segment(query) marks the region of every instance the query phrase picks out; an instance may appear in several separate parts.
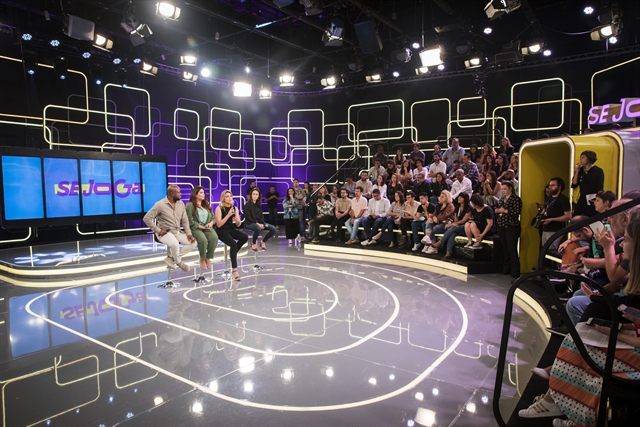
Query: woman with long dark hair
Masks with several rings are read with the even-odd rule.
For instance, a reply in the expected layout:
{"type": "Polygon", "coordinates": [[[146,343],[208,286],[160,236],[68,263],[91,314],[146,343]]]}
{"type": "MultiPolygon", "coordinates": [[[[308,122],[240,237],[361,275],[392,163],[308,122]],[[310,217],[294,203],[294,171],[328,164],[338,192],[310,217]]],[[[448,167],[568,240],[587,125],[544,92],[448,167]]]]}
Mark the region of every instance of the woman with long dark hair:
{"type": "Polygon", "coordinates": [[[262,239],[261,244],[262,250],[266,250],[266,242],[275,234],[276,230],[275,226],[266,223],[262,210],[261,199],[261,191],[256,187],[249,194],[249,199],[244,208],[245,223],[245,227],[253,232],[251,247],[253,251],[257,251],[257,239],[264,229],[268,231],[267,235],[262,239]]]}
{"type": "Polygon", "coordinates": [[[477,144],[472,144],[469,148],[469,152],[470,158],[471,161],[477,164],[479,164],[481,160],[481,154],[478,150],[478,148],[477,144]]]}
{"type": "Polygon", "coordinates": [[[504,136],[501,140],[500,145],[497,150],[498,154],[505,154],[507,158],[507,166],[511,157],[514,153],[514,148],[510,141],[508,137],[504,136]]]}
{"type": "Polygon", "coordinates": [[[506,154],[502,153],[500,153],[496,158],[496,166],[497,170],[495,170],[496,174],[499,176],[507,170],[508,170],[508,159],[506,154]]]}
{"type": "Polygon", "coordinates": [[[442,191],[446,190],[450,191],[450,187],[446,180],[446,176],[443,172],[439,172],[432,183],[431,192],[432,190],[432,195],[430,199],[430,203],[434,205],[438,204],[438,199],[442,191]]]}
{"type": "Polygon", "coordinates": [[[397,191],[394,196],[394,201],[391,205],[389,210],[387,214],[387,218],[382,226],[382,231],[378,233],[377,235],[372,237],[372,242],[376,242],[382,235],[383,231],[388,231],[391,235],[391,241],[389,245],[390,248],[395,246],[395,233],[393,232],[394,224],[399,224],[402,217],[403,210],[403,206],[405,202],[404,196],[401,191],[397,191]]]}
{"type": "Polygon", "coordinates": [[[395,173],[391,176],[388,186],[387,184],[386,198],[391,201],[395,199],[395,193],[398,192],[404,193],[404,189],[403,185],[399,181],[399,177],[397,173],[395,173]]]}
{"type": "Polygon", "coordinates": [[[501,188],[500,184],[497,179],[497,175],[495,171],[491,170],[486,173],[483,189],[483,193],[481,195],[484,201],[487,205],[492,206],[497,203],[501,196],[501,188]]]}
{"type": "Polygon", "coordinates": [[[497,175],[498,173],[498,169],[495,158],[492,156],[488,156],[485,158],[485,162],[483,166],[483,172],[485,172],[485,176],[489,171],[494,171],[497,175]]]}
{"type": "Polygon", "coordinates": [[[286,238],[289,240],[289,244],[292,244],[294,239],[298,236],[300,229],[298,216],[300,213],[297,207],[297,202],[295,196],[295,189],[291,187],[288,188],[286,196],[282,202],[284,214],[285,234],[286,238]]]}
{"type": "Polygon", "coordinates": [[[496,156],[495,152],[490,144],[486,143],[484,143],[482,149],[482,153],[480,159],[480,163],[482,166],[483,171],[486,171],[485,166],[487,162],[489,157],[491,157],[494,161],[496,156]]]}
{"type": "Polygon", "coordinates": [[[222,241],[229,247],[229,255],[232,267],[232,276],[234,281],[239,281],[240,277],[237,271],[237,253],[248,240],[248,236],[239,230],[241,223],[239,211],[234,205],[233,196],[230,190],[225,190],[221,193],[220,202],[215,211],[215,222],[219,238],[222,241]]]}
{"type": "Polygon", "coordinates": [[[205,190],[202,186],[195,186],[191,192],[190,199],[185,208],[189,221],[189,226],[197,242],[200,259],[200,267],[206,269],[211,267],[211,259],[213,258],[215,249],[218,243],[218,235],[214,229],[215,219],[210,205],[206,197],[205,190]]]}

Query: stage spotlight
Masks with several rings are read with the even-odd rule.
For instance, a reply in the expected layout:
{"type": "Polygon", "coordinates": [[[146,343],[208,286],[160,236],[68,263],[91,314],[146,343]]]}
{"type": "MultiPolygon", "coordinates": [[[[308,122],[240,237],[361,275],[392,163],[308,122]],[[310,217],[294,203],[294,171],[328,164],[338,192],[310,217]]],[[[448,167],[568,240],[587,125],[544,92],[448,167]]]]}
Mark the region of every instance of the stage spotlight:
{"type": "Polygon", "coordinates": [[[139,70],[141,74],[156,76],[158,72],[158,68],[155,62],[146,59],[141,61],[139,65],[139,70]]]}
{"type": "Polygon", "coordinates": [[[321,80],[321,83],[325,90],[334,89],[336,86],[338,82],[338,78],[334,75],[332,74],[321,80]]]}
{"type": "Polygon", "coordinates": [[[552,51],[548,49],[547,49],[543,51],[543,55],[548,57],[549,56],[552,54],[552,51]]]}
{"type": "Polygon", "coordinates": [[[401,74],[397,71],[395,71],[392,73],[393,77],[398,78],[400,75],[401,74]]]}
{"type": "Polygon", "coordinates": [[[436,423],[436,412],[420,407],[419,407],[415,416],[415,422],[422,426],[429,427],[433,427],[436,423]]]}
{"type": "Polygon", "coordinates": [[[414,396],[415,399],[420,401],[424,400],[424,394],[421,392],[419,391],[415,393],[414,396]]]}
{"type": "Polygon", "coordinates": [[[113,60],[113,64],[118,65],[121,63],[121,59],[119,58],[114,58],[113,60]]]}
{"type": "Polygon", "coordinates": [[[322,12],[323,5],[322,1],[318,0],[300,0],[300,2],[305,8],[305,13],[307,16],[311,16],[319,14],[322,12]]]}
{"type": "Polygon", "coordinates": [[[543,45],[542,43],[538,42],[534,42],[528,46],[521,49],[522,54],[525,55],[530,55],[540,53],[542,49],[543,45]]]}
{"type": "Polygon", "coordinates": [[[198,54],[192,51],[187,51],[180,55],[180,65],[183,66],[196,66],[198,61],[198,54]]]}
{"type": "Polygon", "coordinates": [[[415,69],[416,75],[421,75],[426,74],[429,72],[429,68],[424,66],[415,69]]]}
{"type": "Polygon", "coordinates": [[[287,381],[291,380],[294,376],[294,374],[293,370],[289,369],[284,369],[280,377],[286,381],[287,381]]]}
{"type": "Polygon", "coordinates": [[[290,87],[294,85],[294,78],[293,74],[289,71],[284,71],[280,76],[279,78],[281,87],[290,87]]]}
{"type": "Polygon", "coordinates": [[[89,52],[84,52],[82,55],[83,58],[88,59],[91,57],[91,53],[89,52]]]}
{"type": "Polygon", "coordinates": [[[103,50],[110,50],[113,46],[113,40],[110,39],[100,34],[96,34],[93,41],[92,45],[103,50]]]}
{"type": "Polygon", "coordinates": [[[445,69],[445,65],[443,64],[441,64],[437,66],[438,70],[442,70],[441,71],[445,69]]]}
{"type": "Polygon", "coordinates": [[[176,20],[180,17],[181,9],[173,4],[172,2],[168,1],[162,1],[156,3],[156,14],[160,16],[164,19],[176,20]]]}
{"type": "Polygon", "coordinates": [[[598,41],[606,39],[619,34],[620,27],[619,24],[613,23],[598,28],[592,32],[591,32],[590,36],[593,41],[598,41]]]}
{"type": "Polygon", "coordinates": [[[322,40],[325,46],[334,46],[332,47],[342,46],[343,42],[344,26],[344,21],[340,18],[333,18],[331,21],[329,26],[325,32],[323,33],[322,40]]]}
{"type": "Polygon", "coordinates": [[[442,56],[442,50],[440,46],[435,48],[422,50],[419,54],[422,65],[427,67],[431,66],[435,66],[444,62],[442,56]]]}
{"type": "Polygon", "coordinates": [[[26,73],[30,75],[34,75],[36,71],[37,65],[37,53],[34,51],[29,51],[25,50],[23,53],[23,63],[26,73]]]}
{"type": "Polygon", "coordinates": [[[492,33],[492,28],[488,27],[483,30],[484,34],[488,35],[492,33]]]}
{"type": "Polygon", "coordinates": [[[483,64],[483,59],[479,57],[473,57],[469,59],[464,61],[465,68],[469,69],[481,67],[483,64]]]}
{"type": "Polygon", "coordinates": [[[60,41],[56,39],[50,41],[50,45],[53,47],[59,47],[60,45],[60,41]]]}
{"type": "Polygon", "coordinates": [[[415,42],[412,44],[412,48],[416,50],[420,48],[421,47],[420,43],[416,42],[415,42]]]}
{"type": "Polygon", "coordinates": [[[594,8],[590,6],[588,6],[583,9],[584,14],[589,15],[590,15],[594,12],[594,8]]]}
{"type": "Polygon", "coordinates": [[[371,74],[366,76],[366,81],[370,83],[372,83],[381,82],[382,74],[383,73],[379,70],[374,70],[371,74]]]}
{"type": "Polygon", "coordinates": [[[334,370],[331,368],[327,368],[325,371],[325,375],[330,378],[334,376],[334,370]]]}
{"type": "Polygon", "coordinates": [[[617,43],[618,40],[617,37],[613,36],[608,39],[609,43],[613,44],[617,43]]]}
{"type": "Polygon", "coordinates": [[[234,82],[232,90],[233,91],[233,95],[237,97],[251,97],[252,92],[252,88],[251,84],[244,82],[234,82]]]}
{"type": "Polygon", "coordinates": [[[67,77],[67,71],[68,62],[66,57],[61,56],[56,58],[53,61],[53,66],[54,70],[58,76],[61,80],[65,80],[67,77]]]}
{"type": "Polygon", "coordinates": [[[403,49],[394,50],[396,51],[392,52],[391,57],[392,61],[402,63],[406,63],[410,62],[412,57],[411,50],[407,48],[401,48],[403,49]]]}
{"type": "MultiPolygon", "coordinates": [[[[272,94],[271,90],[268,87],[262,86],[259,93],[259,99],[270,99],[272,98],[272,94]]],[[[266,360],[266,357],[265,356],[265,360],[268,361],[270,360],[266,360]]],[[[273,357],[272,355],[269,356],[273,357]]]]}
{"type": "Polygon", "coordinates": [[[138,63],[139,65],[142,60],[139,58],[134,58],[133,61],[133,63],[137,65],[138,63]]]}
{"type": "Polygon", "coordinates": [[[198,75],[186,70],[182,70],[181,75],[181,77],[183,81],[195,83],[198,79],[198,75]]]}
{"type": "Polygon", "coordinates": [[[200,75],[203,77],[209,77],[211,74],[211,72],[209,68],[203,67],[200,73],[200,75]]]}
{"type": "Polygon", "coordinates": [[[33,37],[30,33],[25,33],[22,35],[22,39],[25,41],[30,41],[34,38],[33,37]]]}
{"type": "Polygon", "coordinates": [[[117,67],[114,74],[116,83],[122,86],[123,87],[127,87],[128,83],[127,73],[127,69],[123,67],[117,67]]]}
{"type": "Polygon", "coordinates": [[[150,37],[153,33],[149,26],[146,24],[141,23],[131,10],[124,15],[122,20],[120,24],[122,28],[130,34],[130,40],[134,46],[137,46],[145,43],[147,41],[145,39],[150,37]]]}
{"type": "Polygon", "coordinates": [[[200,415],[203,413],[203,404],[201,401],[197,400],[193,402],[190,408],[190,411],[195,414],[200,415]]]}
{"type": "Polygon", "coordinates": [[[91,78],[97,85],[101,85],[103,80],[103,75],[102,71],[103,67],[102,64],[95,62],[90,62],[89,65],[90,73],[89,73],[91,78]]]}
{"type": "Polygon", "coordinates": [[[496,19],[508,12],[508,6],[506,0],[492,0],[485,6],[484,10],[488,18],[492,19],[490,20],[496,19]]]}

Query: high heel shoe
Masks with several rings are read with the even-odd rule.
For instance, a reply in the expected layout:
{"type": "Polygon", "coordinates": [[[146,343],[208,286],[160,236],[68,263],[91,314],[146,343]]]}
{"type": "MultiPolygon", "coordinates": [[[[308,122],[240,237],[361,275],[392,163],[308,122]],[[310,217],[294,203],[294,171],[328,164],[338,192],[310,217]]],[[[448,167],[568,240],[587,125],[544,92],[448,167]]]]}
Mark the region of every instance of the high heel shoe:
{"type": "Polygon", "coordinates": [[[266,244],[263,242],[261,242],[260,245],[262,250],[265,251],[267,250],[266,244]]]}
{"type": "Polygon", "coordinates": [[[241,278],[238,273],[236,269],[232,270],[232,279],[235,281],[240,281],[241,279],[241,278]]]}
{"type": "Polygon", "coordinates": [[[255,252],[259,251],[258,250],[257,245],[254,243],[251,244],[251,249],[255,252]]]}

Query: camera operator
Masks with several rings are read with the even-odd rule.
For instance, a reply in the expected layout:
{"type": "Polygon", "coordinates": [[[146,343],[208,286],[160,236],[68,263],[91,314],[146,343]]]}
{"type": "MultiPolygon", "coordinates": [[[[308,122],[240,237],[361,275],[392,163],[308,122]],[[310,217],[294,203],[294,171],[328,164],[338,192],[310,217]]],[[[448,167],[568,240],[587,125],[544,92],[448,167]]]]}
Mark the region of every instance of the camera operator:
{"type": "MultiPolygon", "coordinates": [[[[545,202],[543,213],[545,218],[542,222],[542,228],[541,245],[544,245],[553,234],[565,227],[567,221],[571,220],[571,204],[568,198],[562,192],[565,187],[564,181],[560,177],[555,177],[550,180],[548,187],[550,195],[545,202]]],[[[556,252],[560,240],[556,240],[548,249],[556,252]]]]}

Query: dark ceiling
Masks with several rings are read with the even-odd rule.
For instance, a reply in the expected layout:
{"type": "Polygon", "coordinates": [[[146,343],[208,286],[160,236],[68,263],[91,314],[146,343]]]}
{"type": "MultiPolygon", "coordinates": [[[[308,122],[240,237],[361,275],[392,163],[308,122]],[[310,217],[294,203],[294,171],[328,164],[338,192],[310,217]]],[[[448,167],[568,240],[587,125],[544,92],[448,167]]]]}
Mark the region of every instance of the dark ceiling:
{"type": "Polygon", "coordinates": [[[497,19],[490,20],[484,10],[485,0],[324,0],[319,14],[307,16],[303,4],[297,0],[280,9],[272,0],[173,1],[183,10],[177,21],[163,19],[155,15],[155,1],[145,0],[1,0],[0,18],[5,33],[11,30],[17,43],[27,44],[18,36],[29,31],[34,37],[29,44],[44,55],[55,53],[49,43],[52,38],[59,38],[62,44],[56,49],[80,57],[84,51],[92,52],[92,60],[110,61],[119,56],[125,65],[142,56],[153,58],[166,72],[177,69],[180,51],[190,48],[198,50],[201,63],[209,65],[215,78],[232,80],[241,74],[246,76],[245,66],[249,66],[254,84],[269,83],[275,85],[280,72],[288,68],[296,74],[296,87],[291,90],[308,91],[320,89],[319,80],[333,70],[351,84],[364,82],[366,73],[375,68],[382,69],[386,79],[393,79],[392,71],[398,71],[401,78],[417,78],[415,71],[420,65],[417,49],[412,49],[411,44],[416,42],[427,47],[441,45],[446,53],[444,70],[432,70],[433,74],[464,70],[464,61],[471,53],[480,53],[489,60],[488,68],[509,65],[511,55],[505,45],[521,43],[522,47],[534,40],[543,40],[552,55],[545,59],[541,53],[523,57],[525,63],[632,47],[639,44],[638,35],[639,0],[606,1],[509,0],[521,6],[497,19]],[[63,21],[68,14],[95,21],[97,30],[103,31],[115,40],[113,49],[107,53],[91,48],[90,43],[71,39],[63,34],[63,21]],[[623,27],[615,45],[604,41],[595,42],[590,39],[589,32],[599,24],[598,17],[613,9],[618,11],[623,27]],[[134,47],[120,23],[126,12],[133,12],[140,22],[148,24],[154,33],[145,44],[134,47]],[[372,20],[383,47],[380,51],[363,53],[363,42],[354,29],[354,24],[372,20]],[[336,16],[344,22],[344,44],[336,47],[325,46],[321,36],[336,16]],[[414,57],[409,63],[399,63],[394,52],[409,47],[414,57]],[[351,67],[360,57],[365,69],[354,72],[351,67]],[[583,11],[586,6],[594,7],[594,14],[586,15],[583,11]],[[504,61],[495,65],[496,52],[504,61]],[[488,26],[493,30],[489,35],[483,32],[488,26]]]}

